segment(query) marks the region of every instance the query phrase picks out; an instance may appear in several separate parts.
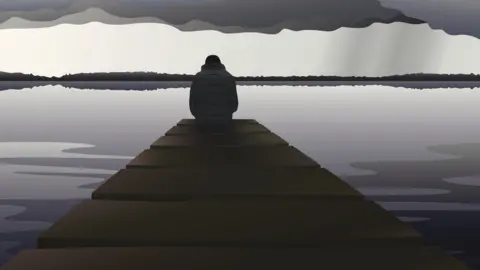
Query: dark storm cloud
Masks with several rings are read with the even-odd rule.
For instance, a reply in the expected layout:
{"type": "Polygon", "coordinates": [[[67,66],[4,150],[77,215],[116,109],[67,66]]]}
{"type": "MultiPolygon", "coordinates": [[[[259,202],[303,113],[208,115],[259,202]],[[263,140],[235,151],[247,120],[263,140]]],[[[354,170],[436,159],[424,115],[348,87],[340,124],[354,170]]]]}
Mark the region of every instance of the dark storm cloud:
{"type": "MultiPolygon", "coordinates": [[[[384,23],[403,22],[415,24],[424,22],[404,15],[400,11],[384,7],[376,0],[156,0],[49,0],[45,1],[31,0],[10,0],[0,2],[0,22],[4,22],[13,17],[17,17],[34,21],[47,21],[58,20],[53,24],[70,22],[57,19],[70,14],[78,13],[90,8],[99,8],[115,16],[126,19],[131,23],[133,18],[137,22],[151,21],[155,18],[173,25],[182,25],[192,21],[200,21],[208,23],[194,26],[192,30],[199,30],[218,27],[230,27],[234,26],[262,32],[277,32],[284,28],[295,30],[321,30],[328,31],[335,30],[341,27],[365,27],[376,22],[384,23]]],[[[90,17],[81,19],[81,21],[101,21],[106,19],[102,16],[91,16],[91,12],[90,17]]],[[[116,23],[123,23],[119,19],[116,23]]],[[[15,24],[8,27],[14,28],[15,24]]]]}
{"type": "Polygon", "coordinates": [[[458,34],[468,35],[480,38],[480,0],[381,0],[382,5],[388,8],[393,8],[402,12],[407,15],[427,21],[432,28],[437,29],[441,29],[452,35],[460,35],[458,34]]]}

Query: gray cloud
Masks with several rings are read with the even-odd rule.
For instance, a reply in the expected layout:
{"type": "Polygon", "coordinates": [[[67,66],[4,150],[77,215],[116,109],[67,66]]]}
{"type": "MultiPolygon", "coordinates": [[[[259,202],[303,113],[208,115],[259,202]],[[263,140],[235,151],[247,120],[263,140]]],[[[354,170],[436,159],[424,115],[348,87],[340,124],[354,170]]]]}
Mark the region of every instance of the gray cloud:
{"type": "MultiPolygon", "coordinates": [[[[229,32],[252,31],[271,33],[276,33],[285,28],[293,30],[315,30],[332,31],[342,27],[350,27],[355,28],[368,26],[376,22],[382,23],[403,22],[414,24],[424,23],[424,21],[405,16],[400,11],[384,7],[376,0],[325,0],[321,1],[311,0],[156,0],[48,0],[44,1],[32,0],[10,0],[0,2],[0,23],[16,17],[32,21],[36,21],[44,27],[60,23],[75,23],[93,21],[115,23],[128,23],[124,19],[129,23],[144,22],[162,22],[177,26],[182,30],[197,30],[212,29],[229,32]],[[82,12],[90,8],[99,8],[118,18],[115,22],[108,16],[99,12],[84,12],[84,17],[75,17],[75,22],[59,19],[67,15],[82,12]]],[[[20,28],[14,23],[7,23],[8,28],[20,28]]]]}
{"type": "Polygon", "coordinates": [[[480,0],[394,0],[380,0],[382,5],[388,8],[399,10],[408,16],[411,16],[428,22],[433,29],[442,29],[447,33],[453,35],[468,35],[480,38],[480,0]]]}

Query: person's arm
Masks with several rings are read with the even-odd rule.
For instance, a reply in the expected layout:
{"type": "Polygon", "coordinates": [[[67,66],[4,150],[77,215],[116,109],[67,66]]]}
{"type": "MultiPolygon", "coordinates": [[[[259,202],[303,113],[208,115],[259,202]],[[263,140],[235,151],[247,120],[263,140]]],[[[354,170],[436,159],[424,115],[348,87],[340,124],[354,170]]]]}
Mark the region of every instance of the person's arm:
{"type": "Polygon", "coordinates": [[[232,81],[231,92],[231,97],[232,113],[236,112],[238,109],[238,97],[236,83],[235,79],[233,77],[232,81]]]}

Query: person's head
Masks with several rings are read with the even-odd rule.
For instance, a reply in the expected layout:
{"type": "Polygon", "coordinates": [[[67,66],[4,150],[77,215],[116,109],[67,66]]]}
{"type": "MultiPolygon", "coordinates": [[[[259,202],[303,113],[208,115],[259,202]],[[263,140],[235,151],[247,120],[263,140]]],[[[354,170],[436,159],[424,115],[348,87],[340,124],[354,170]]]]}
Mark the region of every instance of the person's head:
{"type": "Polygon", "coordinates": [[[206,58],[205,63],[207,65],[211,65],[220,64],[221,62],[220,58],[216,55],[210,55],[206,58]]]}

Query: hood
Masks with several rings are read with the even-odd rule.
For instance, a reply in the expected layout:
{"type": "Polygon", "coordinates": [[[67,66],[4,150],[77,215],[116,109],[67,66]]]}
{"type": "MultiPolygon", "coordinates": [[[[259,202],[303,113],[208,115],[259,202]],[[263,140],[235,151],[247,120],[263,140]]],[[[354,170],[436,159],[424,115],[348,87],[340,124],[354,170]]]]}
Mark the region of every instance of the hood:
{"type": "Polygon", "coordinates": [[[226,76],[230,75],[230,76],[232,75],[228,72],[223,64],[219,63],[220,64],[213,64],[205,65],[207,64],[202,65],[201,70],[199,73],[196,74],[200,75],[215,75],[226,76]]]}
{"type": "Polygon", "coordinates": [[[206,64],[202,65],[201,69],[202,71],[209,70],[223,70],[221,69],[225,70],[225,66],[221,63],[217,63],[219,64],[208,64],[208,65],[206,64]]]}

